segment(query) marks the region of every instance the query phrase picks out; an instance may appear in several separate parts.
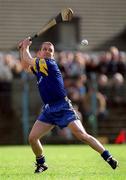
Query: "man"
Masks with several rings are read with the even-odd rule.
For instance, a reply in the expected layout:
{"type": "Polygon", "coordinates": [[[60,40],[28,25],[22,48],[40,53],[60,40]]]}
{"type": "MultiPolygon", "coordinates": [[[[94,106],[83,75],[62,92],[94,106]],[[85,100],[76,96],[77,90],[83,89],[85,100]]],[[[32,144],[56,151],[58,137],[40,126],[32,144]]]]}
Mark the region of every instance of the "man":
{"type": "Polygon", "coordinates": [[[40,138],[41,138],[56,125],[61,128],[68,127],[77,138],[86,143],[99,153],[100,153],[104,160],[108,162],[113,169],[117,168],[118,163],[111,155],[103,146],[100,142],[86,132],[82,124],[72,106],[71,101],[67,97],[66,90],[65,92],[64,86],[63,79],[60,71],[54,59],[54,45],[50,42],[44,42],[41,46],[40,50],[37,53],[37,57],[35,58],[32,57],[29,51],[29,48],[32,43],[29,37],[19,43],[20,55],[22,65],[25,70],[31,69],[37,78],[37,83],[41,98],[45,105],[42,112],[34,124],[29,136],[29,142],[36,157],[36,163],[37,169],[36,167],[35,173],[39,173],[44,171],[48,169],[48,167],[45,162],[45,158],[43,152],[43,148],[40,142],[40,138]]]}

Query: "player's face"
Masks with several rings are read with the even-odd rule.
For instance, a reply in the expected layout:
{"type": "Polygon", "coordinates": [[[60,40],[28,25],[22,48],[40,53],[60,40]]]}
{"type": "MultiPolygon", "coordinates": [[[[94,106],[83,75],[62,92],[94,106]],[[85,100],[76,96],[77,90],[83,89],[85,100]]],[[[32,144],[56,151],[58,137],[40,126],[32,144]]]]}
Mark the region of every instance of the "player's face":
{"type": "Polygon", "coordinates": [[[53,58],[54,56],[54,46],[50,44],[44,43],[41,48],[40,52],[40,56],[43,58],[53,58]]]}

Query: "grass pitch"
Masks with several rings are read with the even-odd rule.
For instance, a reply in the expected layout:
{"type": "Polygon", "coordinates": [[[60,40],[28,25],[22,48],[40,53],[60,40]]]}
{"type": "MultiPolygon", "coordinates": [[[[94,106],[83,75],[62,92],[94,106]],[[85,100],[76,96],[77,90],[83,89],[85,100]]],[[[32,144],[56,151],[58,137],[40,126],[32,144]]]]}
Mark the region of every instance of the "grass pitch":
{"type": "Polygon", "coordinates": [[[40,174],[34,174],[34,156],[29,146],[0,146],[0,180],[41,180],[39,179],[48,180],[126,180],[126,157],[125,153],[126,149],[126,145],[107,145],[106,147],[113,155],[115,157],[119,160],[119,167],[115,170],[111,169],[111,167],[93,150],[89,146],[85,145],[45,145],[44,150],[46,157],[47,163],[49,166],[48,170],[40,174]]]}

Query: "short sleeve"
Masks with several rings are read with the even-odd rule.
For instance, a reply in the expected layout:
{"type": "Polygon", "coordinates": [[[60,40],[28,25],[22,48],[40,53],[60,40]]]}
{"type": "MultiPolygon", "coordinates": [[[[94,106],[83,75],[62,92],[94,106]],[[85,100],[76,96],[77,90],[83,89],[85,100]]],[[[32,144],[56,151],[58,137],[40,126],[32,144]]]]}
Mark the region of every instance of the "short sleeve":
{"type": "Polygon", "coordinates": [[[36,73],[40,72],[47,76],[48,76],[48,67],[46,62],[45,59],[34,58],[34,62],[33,71],[36,73]]]}

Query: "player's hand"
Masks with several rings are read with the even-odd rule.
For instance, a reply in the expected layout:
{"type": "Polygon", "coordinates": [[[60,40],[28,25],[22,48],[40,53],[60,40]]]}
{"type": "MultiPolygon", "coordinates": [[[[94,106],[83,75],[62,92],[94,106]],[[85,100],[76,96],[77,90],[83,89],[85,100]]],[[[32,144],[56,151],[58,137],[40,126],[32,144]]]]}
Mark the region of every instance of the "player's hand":
{"type": "Polygon", "coordinates": [[[31,45],[32,43],[31,38],[29,37],[19,42],[18,47],[18,49],[22,49],[21,48],[25,49],[31,45]]]}

